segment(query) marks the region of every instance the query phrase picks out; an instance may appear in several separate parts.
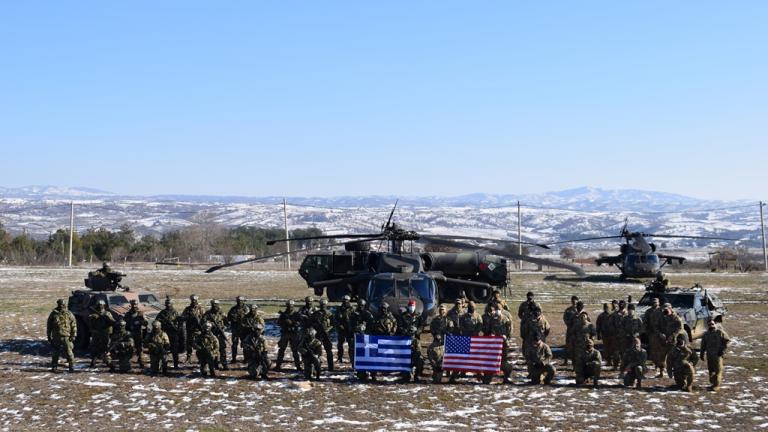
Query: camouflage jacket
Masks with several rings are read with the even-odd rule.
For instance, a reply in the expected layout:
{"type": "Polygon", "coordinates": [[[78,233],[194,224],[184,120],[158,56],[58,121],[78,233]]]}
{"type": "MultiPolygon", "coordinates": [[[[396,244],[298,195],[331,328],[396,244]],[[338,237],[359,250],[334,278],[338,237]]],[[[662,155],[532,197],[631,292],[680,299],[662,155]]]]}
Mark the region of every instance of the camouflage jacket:
{"type": "Polygon", "coordinates": [[[256,314],[248,313],[240,322],[238,329],[238,336],[244,339],[246,337],[252,333],[256,328],[257,326],[261,326],[263,330],[265,327],[265,321],[260,314],[256,314]]]}
{"type": "Polygon", "coordinates": [[[643,323],[642,319],[638,315],[631,315],[627,314],[624,318],[622,322],[622,332],[625,337],[639,337],[643,329],[643,323]]]}
{"type": "Polygon", "coordinates": [[[309,306],[304,305],[298,310],[299,322],[301,328],[305,330],[312,327],[312,318],[316,310],[313,306],[309,306]]]}
{"type": "Polygon", "coordinates": [[[485,311],[490,311],[492,306],[497,305],[498,305],[500,309],[505,311],[509,311],[509,308],[505,300],[501,299],[491,298],[487,303],[485,311]]]}
{"type": "Polygon", "coordinates": [[[420,336],[422,327],[422,320],[421,315],[416,312],[413,313],[405,312],[399,315],[399,322],[397,328],[397,335],[410,336],[417,339],[420,336]]]}
{"type": "Polygon", "coordinates": [[[390,311],[386,313],[382,313],[373,321],[372,326],[371,334],[378,335],[394,335],[397,331],[397,321],[390,311]]]}
{"type": "Polygon", "coordinates": [[[611,318],[611,313],[604,311],[599,314],[596,320],[595,327],[598,339],[602,339],[604,334],[608,334],[607,327],[611,318]]]}
{"type": "Polygon", "coordinates": [[[252,334],[245,338],[243,342],[243,348],[246,353],[246,357],[255,356],[261,359],[266,358],[267,354],[267,347],[266,342],[263,336],[256,336],[252,334]]]}
{"type": "Polygon", "coordinates": [[[198,333],[202,331],[203,317],[206,311],[199,304],[195,306],[190,305],[185,308],[182,313],[182,318],[185,325],[187,333],[198,333]]]}
{"type": "Polygon", "coordinates": [[[371,330],[374,319],[372,313],[367,309],[361,309],[357,308],[352,312],[350,321],[352,326],[352,330],[356,333],[360,331],[357,330],[362,327],[361,326],[366,328],[366,332],[371,330]]]}
{"type": "Polygon", "coordinates": [[[573,327],[572,335],[573,341],[579,349],[585,348],[588,340],[593,339],[596,335],[595,325],[589,323],[585,325],[580,325],[577,327],[573,327]]]}
{"type": "Polygon", "coordinates": [[[212,325],[212,332],[217,336],[224,336],[225,326],[225,322],[226,318],[223,312],[219,309],[210,309],[204,313],[203,320],[205,322],[210,322],[212,325]]]}
{"type": "Polygon", "coordinates": [[[491,335],[504,336],[508,339],[510,339],[512,335],[513,328],[511,320],[502,314],[501,316],[494,316],[486,323],[486,327],[484,330],[484,335],[491,335]]]}
{"type": "Polygon", "coordinates": [[[639,366],[645,370],[645,364],[647,360],[647,353],[644,349],[640,348],[639,350],[633,346],[625,352],[622,361],[625,369],[632,369],[639,366]]]}
{"type": "Polygon", "coordinates": [[[298,350],[301,355],[311,355],[315,357],[320,357],[323,351],[323,347],[321,342],[316,338],[305,336],[301,341],[299,345],[298,350]]]}
{"type": "Polygon", "coordinates": [[[533,365],[543,366],[550,363],[553,356],[550,348],[547,344],[542,342],[542,343],[534,345],[532,344],[525,348],[525,359],[528,364],[533,365]]]}
{"type": "Polygon", "coordinates": [[[604,338],[606,334],[610,337],[619,337],[623,334],[622,325],[624,317],[626,317],[626,312],[618,310],[611,314],[606,326],[604,330],[604,338]]]}
{"type": "Polygon", "coordinates": [[[664,316],[661,308],[655,308],[651,307],[644,312],[643,318],[643,322],[646,334],[655,334],[660,332],[661,330],[664,316]]]}
{"type": "Polygon", "coordinates": [[[717,328],[713,331],[707,330],[702,337],[701,344],[701,355],[706,354],[711,357],[718,356],[722,356],[730,341],[728,334],[724,330],[717,328]]]}
{"type": "Polygon", "coordinates": [[[431,321],[430,326],[430,331],[433,336],[438,335],[454,334],[453,321],[446,316],[442,317],[438,315],[431,321]]]}
{"type": "Polygon", "coordinates": [[[106,311],[102,313],[97,312],[89,315],[89,328],[93,334],[104,335],[108,335],[112,334],[115,321],[111,314],[106,311]]]}
{"type": "Polygon", "coordinates": [[[319,334],[322,333],[329,335],[332,329],[332,316],[329,310],[321,306],[321,307],[316,308],[311,317],[312,326],[314,327],[319,334]]]}
{"type": "Polygon", "coordinates": [[[145,341],[145,344],[148,350],[151,355],[163,355],[167,353],[170,349],[170,340],[167,334],[163,330],[157,331],[153,331],[148,334],[145,341]]]}
{"type": "Polygon", "coordinates": [[[428,348],[428,358],[433,369],[441,369],[444,355],[444,344],[434,341],[428,348]]]}
{"type": "Polygon", "coordinates": [[[114,337],[109,351],[119,357],[125,356],[128,357],[132,356],[135,348],[133,335],[129,331],[125,330],[126,331],[118,332],[114,337]]]}
{"type": "Polygon", "coordinates": [[[143,313],[137,309],[131,309],[125,314],[124,319],[126,323],[126,328],[129,332],[135,336],[141,337],[143,338],[149,324],[143,313]]]}
{"type": "Polygon", "coordinates": [[[215,359],[218,359],[219,353],[219,343],[218,338],[211,332],[205,331],[197,336],[197,346],[199,347],[199,351],[208,356],[215,359]]]}
{"type": "Polygon", "coordinates": [[[579,315],[575,306],[572,305],[565,309],[565,310],[563,314],[563,321],[566,326],[566,327],[570,328],[573,324],[573,320],[579,315]]]}
{"type": "Polygon", "coordinates": [[[520,332],[521,338],[531,342],[535,334],[538,333],[541,337],[543,342],[547,338],[550,332],[550,325],[546,319],[542,316],[538,319],[528,319],[522,322],[520,332]]]}
{"type": "Polygon", "coordinates": [[[47,321],[47,336],[49,339],[63,337],[73,339],[76,337],[77,331],[76,321],[73,314],[66,309],[58,310],[60,309],[54,309],[50,314],[47,321]]]}
{"type": "Polygon", "coordinates": [[[667,360],[668,364],[671,369],[680,369],[685,367],[686,362],[687,363],[694,367],[698,361],[698,357],[694,351],[687,346],[680,347],[676,345],[667,355],[667,360]]]}
{"type": "Polygon", "coordinates": [[[351,321],[354,311],[353,307],[349,304],[342,303],[339,307],[336,308],[333,318],[333,323],[338,333],[348,335],[354,333],[354,327],[351,321]]]}
{"type": "Polygon", "coordinates": [[[465,312],[461,308],[457,309],[455,306],[449,310],[447,314],[448,318],[452,320],[454,325],[454,328],[459,329],[460,327],[460,320],[462,316],[463,316],[465,312]]]}
{"type": "Polygon", "coordinates": [[[243,323],[246,317],[250,313],[250,309],[245,304],[241,303],[240,305],[236,304],[232,307],[230,309],[227,314],[225,323],[229,326],[233,334],[238,334],[240,325],[243,323]]]}
{"type": "Polygon", "coordinates": [[[534,301],[530,301],[526,300],[519,305],[517,314],[519,319],[522,321],[532,318],[533,314],[533,310],[541,307],[534,301]]]}
{"type": "Polygon", "coordinates": [[[684,331],[684,328],[682,320],[677,313],[673,311],[672,314],[663,317],[661,329],[661,333],[666,337],[668,343],[673,344],[677,334],[684,331]]]}
{"type": "Polygon", "coordinates": [[[286,310],[279,312],[278,320],[278,324],[281,329],[281,333],[290,334],[298,332],[300,321],[300,317],[295,310],[286,310]]]}
{"type": "Polygon", "coordinates": [[[482,332],[483,326],[483,322],[481,316],[477,313],[471,313],[467,312],[460,316],[459,322],[459,326],[458,328],[461,335],[469,336],[478,335],[482,332]]]}
{"type": "Polygon", "coordinates": [[[595,363],[599,365],[602,363],[602,357],[600,352],[596,349],[592,348],[591,350],[586,350],[582,351],[580,359],[582,363],[586,365],[586,364],[595,363]]]}
{"type": "Polygon", "coordinates": [[[172,337],[176,336],[181,331],[181,327],[180,316],[178,312],[172,307],[161,310],[155,319],[161,323],[162,330],[172,337]]]}

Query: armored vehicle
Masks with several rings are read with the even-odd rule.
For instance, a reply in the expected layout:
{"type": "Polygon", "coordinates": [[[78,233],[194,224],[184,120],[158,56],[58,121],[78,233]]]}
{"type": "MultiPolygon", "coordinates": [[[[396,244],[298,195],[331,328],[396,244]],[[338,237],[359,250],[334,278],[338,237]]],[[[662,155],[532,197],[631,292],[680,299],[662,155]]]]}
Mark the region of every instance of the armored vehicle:
{"type": "Polygon", "coordinates": [[[673,308],[682,319],[688,338],[692,341],[701,337],[707,329],[707,322],[711,318],[720,324],[727,310],[720,299],[712,293],[697,284],[690,288],[660,288],[658,284],[652,284],[646,285],[646,292],[637,305],[637,312],[641,317],[648,308],[652,306],[653,298],[659,298],[661,304],[670,303],[673,308]]]}
{"type": "Polygon", "coordinates": [[[98,301],[104,301],[107,309],[117,321],[124,316],[129,309],[131,300],[137,300],[139,309],[151,323],[162,308],[157,296],[150,292],[135,290],[122,286],[120,282],[124,274],[109,269],[109,273],[102,273],[103,268],[90,273],[85,280],[86,289],[73,290],[68,301],[68,308],[76,318],[77,328],[77,337],[74,344],[77,349],[86,349],[90,339],[90,330],[88,326],[88,316],[97,310],[98,301]]]}

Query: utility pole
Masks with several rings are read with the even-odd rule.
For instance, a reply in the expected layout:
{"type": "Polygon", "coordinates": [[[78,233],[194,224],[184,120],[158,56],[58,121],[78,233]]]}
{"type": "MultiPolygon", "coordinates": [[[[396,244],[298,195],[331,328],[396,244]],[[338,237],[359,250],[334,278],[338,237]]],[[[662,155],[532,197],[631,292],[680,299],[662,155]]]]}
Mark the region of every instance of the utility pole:
{"type": "Polygon", "coordinates": [[[285,198],[283,202],[284,218],[285,233],[286,243],[286,254],[287,252],[286,258],[287,268],[290,272],[291,269],[290,248],[290,242],[288,241],[289,237],[289,233],[287,221],[287,206],[285,198]]]}
{"type": "MultiPolygon", "coordinates": [[[[521,209],[520,202],[518,199],[517,204],[517,223],[518,245],[518,255],[522,255],[522,249],[521,226],[521,209]]],[[[518,269],[522,271],[522,260],[518,259],[518,269]]]]}
{"type": "Polygon", "coordinates": [[[768,255],[766,252],[766,243],[764,223],[763,212],[763,208],[766,204],[760,200],[760,213],[761,227],[762,241],[762,245],[764,260],[764,270],[768,273],[768,255]]]}
{"type": "Polygon", "coordinates": [[[74,224],[74,205],[73,201],[71,201],[70,224],[69,248],[68,261],[68,267],[72,267],[73,246],[74,224]]]}

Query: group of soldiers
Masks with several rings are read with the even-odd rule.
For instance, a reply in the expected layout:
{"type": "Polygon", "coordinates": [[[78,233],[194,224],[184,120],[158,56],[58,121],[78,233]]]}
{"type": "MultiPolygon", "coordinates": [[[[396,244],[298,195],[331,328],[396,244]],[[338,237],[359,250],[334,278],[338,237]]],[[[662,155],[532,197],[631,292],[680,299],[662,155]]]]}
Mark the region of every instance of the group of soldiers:
{"type": "MultiPolygon", "coordinates": [[[[298,309],[292,300],[287,301],[277,320],[280,332],[274,370],[282,370],[286,349],[290,348],[295,368],[308,379],[320,380],[323,352],[328,371],[335,369],[331,334],[336,332],[338,364],[345,362],[345,348],[349,362],[354,363],[356,333],[390,336],[397,335],[411,337],[411,372],[402,373],[402,381],[419,381],[428,360],[432,370],[432,383],[442,383],[445,374],[442,368],[446,335],[499,336],[503,339],[501,369],[504,383],[510,383],[513,370],[513,317],[508,305],[496,289],[481,314],[473,301],[459,297],[451,309],[442,304],[429,325],[432,341],[424,357],[420,338],[426,324],[413,301],[399,311],[392,311],[387,303],[382,303],[375,315],[364,299],[358,299],[355,306],[348,295],[333,312],[323,298],[315,308],[312,297],[305,297],[303,306],[298,309]]],[[[100,359],[113,371],[130,372],[134,355],[140,368],[144,369],[144,352],[149,353],[151,374],[168,373],[169,356],[175,369],[179,369],[180,355],[185,354],[187,363],[196,355],[201,374],[215,376],[217,370],[228,370],[228,364],[237,363],[240,346],[250,378],[267,378],[272,367],[264,335],[265,323],[256,304],[247,305],[243,297],[237,297],[235,305],[225,314],[215,299],[207,310],[200,305],[198,297],[194,295],[180,314],[169,297],[151,326],[134,300],[124,317],[116,322],[101,301],[89,317],[91,368],[100,359]],[[227,353],[227,328],[231,334],[231,353],[227,353]]],[[[641,388],[648,359],[655,365],[659,378],[666,371],[680,389],[690,392],[698,358],[707,359],[711,389],[717,391],[722,381],[723,358],[730,337],[712,320],[697,355],[691,347],[681,319],[669,304],[661,305],[658,299],[640,318],[631,299],[606,303],[594,323],[578,297],[574,296],[562,316],[566,327],[565,364],[572,363],[577,385],[585,385],[590,379],[594,387],[598,386],[604,362],[622,377],[625,385],[641,388]],[[648,336],[648,351],[642,347],[640,334],[648,336]],[[602,354],[595,346],[595,340],[602,340],[602,354]]],[[[551,328],[532,292],[528,292],[517,312],[522,345],[520,350],[527,366],[527,377],[533,384],[550,384],[557,372],[552,352],[547,342],[551,328]]],[[[73,370],[73,345],[77,332],[76,321],[61,299],[48,318],[47,335],[52,348],[52,369],[56,371],[61,355],[67,356],[69,371],[73,370]]],[[[357,372],[360,380],[376,380],[376,373],[357,372]]],[[[447,376],[449,383],[466,374],[451,371],[447,376]]],[[[492,382],[493,374],[477,376],[484,383],[492,382]]]]}

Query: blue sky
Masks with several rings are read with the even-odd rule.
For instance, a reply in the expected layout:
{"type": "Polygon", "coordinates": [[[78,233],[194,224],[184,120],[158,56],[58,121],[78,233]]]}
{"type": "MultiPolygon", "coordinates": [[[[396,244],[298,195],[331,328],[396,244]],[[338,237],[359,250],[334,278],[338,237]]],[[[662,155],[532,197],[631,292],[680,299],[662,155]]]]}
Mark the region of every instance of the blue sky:
{"type": "Polygon", "coordinates": [[[152,194],[162,193],[315,196],[372,194],[453,195],[473,192],[532,193],[582,186],[649,189],[720,199],[765,199],[768,180],[768,2],[416,2],[181,2],[5,2],[0,8],[0,138],[3,157],[0,187],[44,184],[94,187],[119,193],[152,194]]]}

